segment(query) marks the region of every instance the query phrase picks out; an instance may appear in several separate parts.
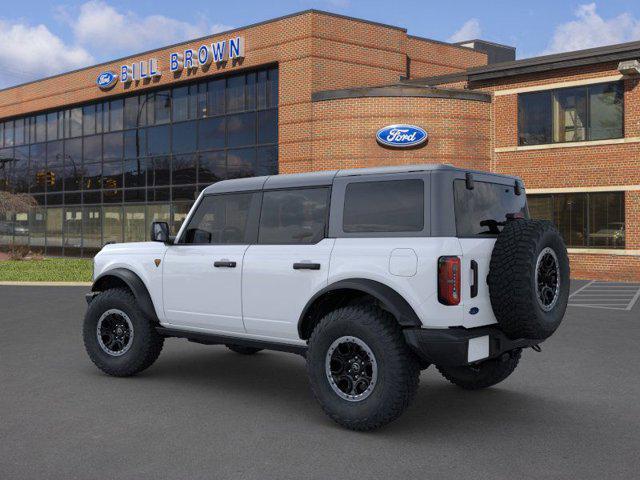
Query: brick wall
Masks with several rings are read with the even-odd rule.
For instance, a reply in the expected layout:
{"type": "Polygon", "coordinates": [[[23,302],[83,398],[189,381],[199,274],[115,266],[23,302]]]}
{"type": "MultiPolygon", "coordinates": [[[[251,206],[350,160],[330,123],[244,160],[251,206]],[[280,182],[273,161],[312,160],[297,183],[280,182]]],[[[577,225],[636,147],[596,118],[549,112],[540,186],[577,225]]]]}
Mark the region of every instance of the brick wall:
{"type": "Polygon", "coordinates": [[[487,65],[487,54],[464,47],[456,46],[408,35],[407,40],[406,51],[407,55],[410,60],[410,78],[417,78],[427,77],[452,73],[462,72],[471,67],[487,65]]]}

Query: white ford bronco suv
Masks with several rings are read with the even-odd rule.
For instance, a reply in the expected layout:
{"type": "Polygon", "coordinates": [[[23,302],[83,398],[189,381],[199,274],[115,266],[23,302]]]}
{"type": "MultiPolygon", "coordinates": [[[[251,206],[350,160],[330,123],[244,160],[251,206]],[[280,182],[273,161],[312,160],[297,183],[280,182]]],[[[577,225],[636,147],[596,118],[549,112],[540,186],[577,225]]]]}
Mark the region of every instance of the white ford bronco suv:
{"type": "Polygon", "coordinates": [[[405,410],[417,391],[420,370],[433,364],[447,380],[465,389],[485,388],[501,382],[515,370],[524,348],[536,348],[557,329],[565,313],[569,289],[569,263],[564,242],[552,223],[529,219],[524,187],[518,178],[455,168],[447,165],[419,165],[223,180],[204,189],[175,237],[171,237],[167,223],[154,222],[150,242],[106,245],[94,258],[94,283],[82,331],[88,356],[107,375],[130,376],[148,368],[159,357],[165,338],[177,337],[204,344],[221,344],[248,356],[266,348],[304,355],[314,396],[331,419],[352,430],[370,430],[394,420],[405,410]]]}

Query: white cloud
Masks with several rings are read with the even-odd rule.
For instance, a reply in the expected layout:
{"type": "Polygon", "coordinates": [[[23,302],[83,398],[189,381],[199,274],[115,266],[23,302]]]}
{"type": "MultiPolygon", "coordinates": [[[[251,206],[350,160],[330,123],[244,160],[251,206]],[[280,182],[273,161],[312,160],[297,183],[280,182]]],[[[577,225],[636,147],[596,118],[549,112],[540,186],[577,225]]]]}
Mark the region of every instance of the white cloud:
{"type": "Polygon", "coordinates": [[[481,36],[481,29],[480,24],[478,20],[473,18],[463,24],[461,28],[448,38],[449,42],[453,43],[476,39],[481,36]]]}
{"type": "Polygon", "coordinates": [[[91,64],[94,60],[93,56],[81,46],[67,44],[60,38],[54,34],[44,25],[33,26],[21,23],[0,20],[0,88],[10,85],[24,82],[74,69],[91,64]]]}
{"type": "Polygon", "coordinates": [[[541,54],[547,54],[584,49],[594,47],[631,41],[640,39],[640,20],[628,13],[623,13],[615,17],[604,19],[597,12],[596,3],[582,4],[575,11],[576,19],[557,26],[546,50],[541,54]]]}
{"type": "Polygon", "coordinates": [[[119,11],[102,0],[92,0],[81,5],[76,18],[69,13],[62,11],[73,32],[78,43],[86,46],[95,52],[104,55],[123,55],[166,45],[195,38],[230,29],[231,27],[221,24],[209,24],[203,20],[196,22],[187,22],[160,15],[141,16],[129,11],[125,12],[119,11]]]}

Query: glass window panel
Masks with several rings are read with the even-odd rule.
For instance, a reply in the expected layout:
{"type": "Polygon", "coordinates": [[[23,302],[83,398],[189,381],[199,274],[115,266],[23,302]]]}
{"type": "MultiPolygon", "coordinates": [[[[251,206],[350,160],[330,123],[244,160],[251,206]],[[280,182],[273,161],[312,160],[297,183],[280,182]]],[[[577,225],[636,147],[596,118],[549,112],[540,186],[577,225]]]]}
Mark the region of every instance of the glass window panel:
{"type": "Polygon", "coordinates": [[[2,122],[0,122],[0,148],[4,147],[4,123],[2,122]]]}
{"type": "Polygon", "coordinates": [[[170,188],[155,188],[153,189],[147,189],[147,200],[150,202],[162,202],[170,200],[170,188]]]}
{"type": "Polygon", "coordinates": [[[272,68],[269,70],[268,89],[268,107],[278,107],[278,97],[279,81],[278,79],[279,73],[277,68],[272,68]]]}
{"type": "Polygon", "coordinates": [[[43,250],[45,246],[46,222],[46,208],[38,206],[32,209],[29,214],[29,242],[31,247],[39,248],[43,250]]]}
{"type": "Polygon", "coordinates": [[[47,157],[46,180],[46,186],[47,192],[63,191],[64,177],[63,141],[55,141],[53,142],[48,142],[46,146],[47,157]]]}
{"type": "Polygon", "coordinates": [[[181,242],[187,244],[241,244],[247,242],[247,226],[251,204],[255,194],[251,193],[236,193],[220,195],[205,196],[197,208],[186,229],[181,242]]]}
{"type": "Polygon", "coordinates": [[[102,157],[102,135],[96,135],[84,137],[83,142],[83,159],[85,163],[97,162],[101,161],[102,157]]]}
{"type": "Polygon", "coordinates": [[[611,193],[599,193],[589,194],[589,247],[615,248],[625,248],[625,225],[624,202],[624,192],[613,192],[611,193]]]}
{"type": "MultiPolygon", "coordinates": [[[[18,119],[14,121],[14,143],[16,146],[25,144],[25,119],[18,119]]],[[[53,137],[54,139],[57,137],[53,137]]]]}
{"type": "Polygon", "coordinates": [[[189,86],[183,86],[185,87],[174,88],[172,94],[172,117],[174,122],[187,120],[189,117],[189,86]]]}
{"type": "Polygon", "coordinates": [[[42,114],[43,115],[37,115],[35,118],[36,123],[35,130],[36,137],[35,142],[42,142],[46,141],[47,126],[46,123],[46,115],[42,114]]]}
{"type": "Polygon", "coordinates": [[[574,247],[583,247],[587,246],[586,234],[587,208],[586,194],[575,194],[555,195],[555,209],[558,228],[564,239],[567,245],[574,247]]]}
{"type": "Polygon", "coordinates": [[[347,232],[412,232],[421,231],[424,227],[424,210],[425,206],[424,193],[424,181],[416,179],[370,182],[355,182],[348,185],[346,189],[344,205],[343,230],[347,232]]]}
{"type": "Polygon", "coordinates": [[[78,108],[71,109],[70,114],[70,123],[69,121],[70,135],[71,137],[82,136],[82,108],[78,108]]]}
{"type": "Polygon", "coordinates": [[[102,199],[103,203],[123,203],[123,189],[106,189],[102,191],[102,199]]]}
{"type": "Polygon", "coordinates": [[[29,245],[29,214],[27,210],[23,211],[16,212],[13,218],[13,245],[29,245]]]}
{"type": "Polygon", "coordinates": [[[10,147],[14,145],[14,122],[12,121],[7,121],[9,122],[5,122],[4,135],[4,143],[5,147],[10,147]]]}
{"type": "MultiPolygon", "coordinates": [[[[170,214],[170,205],[167,203],[163,204],[146,205],[146,222],[147,222],[145,230],[146,238],[149,238],[149,234],[151,229],[151,224],[154,222],[166,222],[169,224],[171,223],[170,214]]],[[[177,233],[177,229],[172,229],[173,234],[177,233]]]]}
{"type": "Polygon", "coordinates": [[[92,190],[101,188],[102,163],[83,163],[83,190],[92,190]]]}
{"type": "Polygon", "coordinates": [[[64,196],[64,203],[67,205],[73,205],[83,203],[81,202],[82,194],[79,192],[65,192],[63,198],[64,196]]]}
{"type": "Polygon", "coordinates": [[[14,160],[13,149],[10,148],[6,149],[0,150],[0,190],[11,190],[11,178],[14,160]]]}
{"type": "Polygon", "coordinates": [[[245,106],[246,110],[256,110],[256,87],[257,81],[255,72],[246,74],[245,99],[245,106]]]}
{"type": "Polygon", "coordinates": [[[582,141],[586,140],[586,133],[588,124],[587,109],[587,90],[585,87],[569,88],[556,91],[553,97],[553,142],[567,142],[582,141]]]}
{"type": "Polygon", "coordinates": [[[29,179],[29,184],[30,192],[33,193],[44,192],[46,184],[46,148],[45,144],[32,144],[30,148],[29,179]]]}
{"type": "Polygon", "coordinates": [[[108,120],[108,105],[105,101],[105,103],[100,103],[95,105],[96,109],[96,115],[95,113],[96,121],[96,133],[101,133],[107,130],[108,120]]]}
{"type": "Polygon", "coordinates": [[[124,206],[124,242],[139,242],[145,240],[146,227],[145,218],[145,205],[137,205],[133,206],[124,206]]]}
{"type": "Polygon", "coordinates": [[[173,187],[172,192],[172,198],[175,202],[175,200],[190,200],[192,201],[196,199],[196,186],[187,186],[185,187],[173,187]]]}
{"type": "Polygon", "coordinates": [[[246,113],[227,116],[227,145],[230,147],[237,147],[256,144],[256,115],[253,111],[249,113],[246,113]]]}
{"type": "Polygon", "coordinates": [[[190,119],[194,119],[198,118],[198,85],[189,85],[188,109],[189,110],[188,117],[190,119]]]}
{"type": "Polygon", "coordinates": [[[226,162],[226,155],[224,151],[217,152],[208,152],[199,154],[198,177],[198,183],[214,183],[227,177],[226,162]]]}
{"type": "Polygon", "coordinates": [[[102,188],[111,190],[121,188],[123,180],[123,170],[122,161],[106,161],[103,163],[102,180],[102,188]]]}
{"type": "Polygon", "coordinates": [[[142,129],[135,129],[135,130],[124,131],[124,156],[128,158],[135,157],[146,156],[146,130],[142,129]]]}
{"type": "Polygon", "coordinates": [[[84,254],[86,255],[96,252],[102,247],[102,226],[101,209],[98,205],[97,207],[84,207],[83,210],[82,221],[84,254]]]}
{"type": "Polygon", "coordinates": [[[195,121],[188,121],[190,122],[174,123],[172,127],[172,149],[173,153],[184,153],[196,151],[196,140],[197,130],[195,121]]]}
{"type": "Polygon", "coordinates": [[[78,138],[76,139],[64,140],[64,166],[65,190],[75,191],[81,189],[82,181],[82,139],[78,138]]]}
{"type": "Polygon", "coordinates": [[[57,205],[62,205],[63,203],[63,194],[61,193],[47,193],[46,198],[46,202],[48,206],[57,205]]]}
{"type": "Polygon", "coordinates": [[[139,97],[135,95],[124,98],[123,127],[126,129],[139,127],[138,123],[139,107],[138,101],[139,97]]]}
{"type": "Polygon", "coordinates": [[[617,138],[623,137],[623,84],[619,82],[597,85],[589,87],[590,117],[590,123],[589,140],[595,140],[617,138]]]}
{"type": "Polygon", "coordinates": [[[124,203],[146,202],[146,190],[141,188],[142,189],[124,189],[124,203]]]}
{"type": "Polygon", "coordinates": [[[149,155],[161,155],[170,153],[170,134],[168,125],[164,125],[162,126],[152,127],[147,129],[147,146],[149,155]]]}
{"type": "Polygon", "coordinates": [[[199,128],[198,136],[199,150],[207,150],[211,149],[224,148],[225,144],[225,125],[226,125],[224,117],[217,117],[213,118],[203,119],[198,122],[198,130],[199,128]]]}
{"type": "Polygon", "coordinates": [[[119,159],[123,157],[123,135],[122,131],[117,133],[111,133],[103,135],[103,158],[105,161],[113,159],[119,159]]]}
{"type": "MultiPolygon", "coordinates": [[[[13,170],[13,185],[17,193],[27,193],[29,189],[29,146],[25,145],[20,147],[16,147],[14,151],[15,164],[13,170]]],[[[0,158],[3,156],[0,152],[0,158]]]]}
{"type": "Polygon", "coordinates": [[[454,193],[457,235],[463,237],[479,236],[483,237],[499,234],[507,219],[507,213],[521,213],[528,219],[528,211],[525,195],[515,195],[515,186],[475,181],[473,189],[467,189],[465,180],[454,180],[454,193]]]}
{"type": "Polygon", "coordinates": [[[256,101],[258,109],[262,109],[267,108],[268,104],[267,94],[268,84],[268,70],[262,70],[257,73],[257,80],[256,91],[257,101],[256,101]]]}
{"type": "Polygon", "coordinates": [[[176,202],[172,204],[172,224],[171,231],[177,234],[182,225],[186,218],[194,202],[190,201],[191,202],[176,202]]]}
{"type": "Polygon", "coordinates": [[[123,101],[124,100],[120,99],[109,101],[109,131],[118,131],[123,129],[124,120],[123,119],[123,101]]]}
{"type": "Polygon", "coordinates": [[[196,154],[192,154],[188,155],[178,155],[173,157],[172,162],[172,184],[176,185],[187,184],[194,184],[197,182],[196,175],[197,167],[196,154]]]}
{"type": "Polygon", "coordinates": [[[100,191],[90,191],[88,192],[83,192],[82,196],[83,198],[83,203],[86,204],[97,204],[101,203],[102,196],[102,192],[100,191]]]}
{"type": "Polygon", "coordinates": [[[83,107],[83,120],[84,118],[83,127],[83,135],[92,135],[96,133],[96,118],[95,105],[89,105],[83,107]]]}
{"type": "Polygon", "coordinates": [[[13,215],[9,213],[0,213],[0,245],[7,246],[12,244],[13,240],[13,226],[14,222],[13,219],[13,215]]]}
{"type": "Polygon", "coordinates": [[[152,158],[148,164],[151,170],[148,170],[147,183],[151,186],[157,186],[170,185],[171,161],[170,157],[166,156],[152,158]]]}
{"type": "Polygon", "coordinates": [[[200,83],[196,86],[197,88],[197,95],[196,114],[196,118],[204,118],[207,114],[207,83],[200,83]]]}
{"type": "Polygon", "coordinates": [[[58,139],[58,112],[53,112],[46,115],[46,129],[47,131],[46,136],[49,141],[58,139]]]}
{"type": "Polygon", "coordinates": [[[256,176],[274,175],[278,174],[278,146],[269,146],[267,147],[259,147],[257,150],[257,169],[256,176]]]}
{"type": "Polygon", "coordinates": [[[238,75],[227,78],[226,92],[227,112],[236,112],[245,110],[245,75],[238,75]]]}
{"type": "Polygon", "coordinates": [[[552,126],[551,92],[541,92],[522,94],[518,95],[518,129],[519,133],[518,138],[519,145],[530,145],[550,143],[552,138],[551,134],[552,126]]]}
{"type": "Polygon", "coordinates": [[[123,211],[121,206],[111,206],[103,208],[103,241],[105,244],[110,243],[121,243],[123,239],[123,211]]]}
{"type": "Polygon", "coordinates": [[[54,255],[59,255],[62,253],[63,237],[63,208],[47,208],[46,219],[46,236],[47,254],[54,255]]]}
{"type": "Polygon", "coordinates": [[[229,150],[227,154],[227,169],[228,179],[255,176],[256,174],[256,152],[254,148],[246,148],[248,149],[229,150]]]}
{"type": "Polygon", "coordinates": [[[308,189],[282,190],[264,192],[261,212],[258,244],[313,244],[318,242],[325,236],[329,199],[329,188],[310,188],[308,189]]]}
{"type": "Polygon", "coordinates": [[[212,116],[222,114],[225,112],[225,79],[220,79],[218,80],[210,81],[207,85],[208,92],[207,109],[207,115],[212,116]]]}
{"type": "Polygon", "coordinates": [[[79,256],[81,254],[82,242],[82,207],[66,207],[64,213],[64,241],[65,255],[79,256]]]}
{"type": "Polygon", "coordinates": [[[170,122],[171,106],[171,101],[170,92],[167,90],[154,93],[154,108],[155,124],[161,124],[170,122]]]}
{"type": "Polygon", "coordinates": [[[151,161],[137,158],[136,158],[134,159],[128,159],[124,161],[124,185],[126,188],[133,187],[144,187],[146,184],[146,162],[151,161]]]}
{"type": "Polygon", "coordinates": [[[554,210],[554,200],[552,195],[529,195],[527,201],[531,218],[536,219],[547,220],[555,223],[554,210]]]}
{"type": "Polygon", "coordinates": [[[258,113],[258,144],[273,143],[277,143],[278,137],[277,116],[278,112],[275,108],[270,110],[260,111],[258,113]]]}

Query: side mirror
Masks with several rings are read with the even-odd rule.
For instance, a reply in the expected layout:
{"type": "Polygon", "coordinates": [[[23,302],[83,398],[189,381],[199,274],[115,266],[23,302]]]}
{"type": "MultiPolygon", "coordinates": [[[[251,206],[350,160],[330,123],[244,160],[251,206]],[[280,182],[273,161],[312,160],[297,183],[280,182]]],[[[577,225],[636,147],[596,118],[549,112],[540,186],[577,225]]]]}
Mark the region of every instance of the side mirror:
{"type": "Polygon", "coordinates": [[[154,241],[167,243],[170,241],[170,237],[169,226],[167,222],[153,222],[151,228],[151,241],[154,241]]]}

